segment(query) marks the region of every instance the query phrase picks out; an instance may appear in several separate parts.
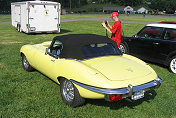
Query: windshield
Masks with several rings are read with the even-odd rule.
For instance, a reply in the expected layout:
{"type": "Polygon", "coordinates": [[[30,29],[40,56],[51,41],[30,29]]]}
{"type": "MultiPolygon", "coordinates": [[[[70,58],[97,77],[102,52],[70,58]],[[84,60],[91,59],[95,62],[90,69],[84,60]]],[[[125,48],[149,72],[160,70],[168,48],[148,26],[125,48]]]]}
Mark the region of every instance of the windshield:
{"type": "Polygon", "coordinates": [[[99,44],[95,44],[85,45],[83,48],[83,54],[86,58],[90,58],[102,56],[117,55],[118,55],[117,51],[113,46],[112,44],[108,43],[103,43],[99,44]]]}

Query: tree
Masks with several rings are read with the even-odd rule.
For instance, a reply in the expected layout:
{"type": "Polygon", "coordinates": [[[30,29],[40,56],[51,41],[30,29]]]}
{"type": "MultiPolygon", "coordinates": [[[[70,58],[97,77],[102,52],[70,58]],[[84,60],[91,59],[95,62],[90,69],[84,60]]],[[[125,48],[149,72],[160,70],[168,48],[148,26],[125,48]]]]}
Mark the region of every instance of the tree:
{"type": "Polygon", "coordinates": [[[175,0],[151,0],[151,5],[149,5],[149,7],[155,10],[164,11],[166,11],[166,13],[174,13],[175,9],[176,9],[176,5],[175,0]]]}
{"type": "Polygon", "coordinates": [[[131,7],[135,6],[140,5],[143,3],[143,0],[118,0],[118,3],[123,6],[133,6],[131,7]]]}

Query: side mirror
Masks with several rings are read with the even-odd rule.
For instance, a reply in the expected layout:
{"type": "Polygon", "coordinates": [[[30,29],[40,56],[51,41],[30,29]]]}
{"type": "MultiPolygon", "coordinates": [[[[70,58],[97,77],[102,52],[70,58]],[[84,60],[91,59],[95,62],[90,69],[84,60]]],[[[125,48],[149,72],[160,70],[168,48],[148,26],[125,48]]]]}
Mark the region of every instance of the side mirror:
{"type": "Polygon", "coordinates": [[[134,35],[131,37],[139,38],[139,36],[138,35],[134,35]]]}
{"type": "Polygon", "coordinates": [[[47,55],[49,53],[50,49],[48,48],[46,48],[45,55],[47,55]]]}

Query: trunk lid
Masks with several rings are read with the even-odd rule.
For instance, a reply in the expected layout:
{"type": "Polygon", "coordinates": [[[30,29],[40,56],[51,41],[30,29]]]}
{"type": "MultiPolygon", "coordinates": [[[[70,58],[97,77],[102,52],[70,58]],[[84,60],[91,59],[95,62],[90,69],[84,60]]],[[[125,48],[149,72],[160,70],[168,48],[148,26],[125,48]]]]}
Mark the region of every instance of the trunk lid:
{"type": "Polygon", "coordinates": [[[122,56],[112,56],[110,57],[104,57],[96,58],[84,61],[81,61],[85,64],[94,69],[95,69],[105,76],[110,80],[113,81],[121,81],[130,80],[139,79],[148,75],[152,73],[149,68],[146,67],[146,66],[135,61],[122,56]]]}

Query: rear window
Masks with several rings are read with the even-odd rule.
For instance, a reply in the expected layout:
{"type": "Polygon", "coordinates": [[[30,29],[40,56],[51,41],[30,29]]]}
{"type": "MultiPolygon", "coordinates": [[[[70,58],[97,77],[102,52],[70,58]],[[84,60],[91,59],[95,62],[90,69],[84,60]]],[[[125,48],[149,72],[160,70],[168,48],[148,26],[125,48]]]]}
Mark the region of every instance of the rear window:
{"type": "Polygon", "coordinates": [[[85,45],[83,48],[83,54],[86,58],[90,58],[103,56],[118,55],[117,51],[113,46],[112,44],[108,43],[102,43],[100,44],[95,44],[85,45]]]}
{"type": "Polygon", "coordinates": [[[164,37],[165,40],[172,40],[176,41],[176,29],[166,29],[166,31],[164,37]]]}

